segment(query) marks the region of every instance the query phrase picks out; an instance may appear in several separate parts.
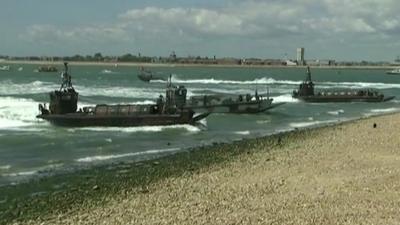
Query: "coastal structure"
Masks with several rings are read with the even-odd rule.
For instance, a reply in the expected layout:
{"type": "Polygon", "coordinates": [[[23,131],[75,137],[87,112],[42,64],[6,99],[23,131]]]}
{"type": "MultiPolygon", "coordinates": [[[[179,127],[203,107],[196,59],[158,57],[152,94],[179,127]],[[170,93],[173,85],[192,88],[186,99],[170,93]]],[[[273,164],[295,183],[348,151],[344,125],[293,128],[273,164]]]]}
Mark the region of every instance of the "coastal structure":
{"type": "Polygon", "coordinates": [[[305,65],[305,61],[304,56],[305,52],[305,48],[301,47],[302,48],[297,48],[297,65],[305,65]]]}
{"type": "Polygon", "coordinates": [[[306,80],[300,84],[298,89],[293,91],[292,97],[308,102],[379,102],[388,101],[394,98],[394,96],[385,97],[383,93],[379,93],[377,90],[371,89],[354,89],[336,90],[324,89],[326,90],[316,92],[314,88],[314,83],[312,82],[310,69],[311,68],[307,67],[307,73],[306,80]]]}

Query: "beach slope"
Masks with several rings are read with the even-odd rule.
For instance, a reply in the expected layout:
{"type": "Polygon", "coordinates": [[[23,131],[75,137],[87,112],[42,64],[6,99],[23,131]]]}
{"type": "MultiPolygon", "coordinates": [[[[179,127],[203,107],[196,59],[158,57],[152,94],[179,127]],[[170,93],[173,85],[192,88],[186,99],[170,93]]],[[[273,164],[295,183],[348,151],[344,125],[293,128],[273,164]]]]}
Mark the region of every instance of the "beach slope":
{"type": "MultiPolygon", "coordinates": [[[[140,187],[131,187],[109,197],[104,201],[87,201],[65,212],[48,215],[22,223],[41,224],[397,224],[400,220],[400,113],[365,119],[322,128],[310,129],[226,145],[214,147],[213,151],[203,151],[203,154],[229,154],[229,152],[241,152],[216,163],[210,163],[177,175],[173,174],[140,187]]],[[[160,165],[153,163],[155,167],[163,165],[162,160],[160,165]]]]}

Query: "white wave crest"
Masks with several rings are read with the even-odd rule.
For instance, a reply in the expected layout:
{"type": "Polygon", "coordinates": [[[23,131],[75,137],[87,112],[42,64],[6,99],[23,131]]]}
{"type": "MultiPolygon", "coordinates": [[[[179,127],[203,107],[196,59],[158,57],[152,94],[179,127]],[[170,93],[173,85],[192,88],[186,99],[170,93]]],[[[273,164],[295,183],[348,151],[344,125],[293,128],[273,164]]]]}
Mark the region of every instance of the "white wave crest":
{"type": "Polygon", "coordinates": [[[27,176],[31,176],[36,174],[40,171],[38,170],[33,170],[29,171],[25,171],[12,173],[3,174],[2,176],[7,177],[12,177],[27,176]]]}
{"type": "Polygon", "coordinates": [[[294,103],[299,102],[299,100],[295,98],[293,98],[291,94],[284,94],[286,95],[274,96],[273,99],[273,103],[280,103],[285,102],[294,103]]]}
{"type": "Polygon", "coordinates": [[[11,167],[11,165],[2,165],[4,166],[0,166],[0,171],[3,170],[9,170],[11,167]]]}
{"type": "MultiPolygon", "coordinates": [[[[153,99],[157,98],[160,94],[164,94],[165,90],[161,89],[149,88],[127,87],[115,87],[105,86],[107,87],[100,86],[96,87],[88,86],[90,87],[76,85],[74,89],[78,90],[81,95],[86,96],[97,96],[120,97],[140,98],[145,99],[153,99]]],[[[189,89],[187,93],[188,97],[193,96],[193,94],[189,89]]]]}
{"type": "Polygon", "coordinates": [[[27,94],[31,94],[46,93],[52,90],[60,88],[59,87],[59,85],[50,82],[36,81],[28,83],[25,83],[17,84],[9,80],[5,80],[5,81],[0,82],[0,95],[14,95],[27,94]]]}
{"type": "Polygon", "coordinates": [[[76,159],[77,162],[84,162],[89,163],[87,162],[101,161],[115,159],[129,157],[144,155],[158,154],[163,153],[176,152],[180,150],[180,148],[170,148],[168,149],[162,149],[150,150],[142,152],[137,152],[121,154],[109,155],[102,155],[92,156],[76,159]]]}
{"type": "Polygon", "coordinates": [[[281,80],[276,80],[272,78],[265,77],[252,80],[247,80],[243,81],[237,80],[222,80],[213,78],[205,79],[192,79],[184,80],[173,76],[172,78],[172,82],[177,83],[196,84],[196,83],[201,84],[242,84],[246,85],[253,84],[297,84],[301,83],[301,81],[281,80]]]}
{"type": "Polygon", "coordinates": [[[201,129],[195,126],[189,125],[170,125],[166,126],[150,126],[130,127],[91,127],[77,128],[73,128],[69,129],[70,132],[74,132],[77,130],[97,131],[102,132],[124,132],[128,133],[145,132],[161,132],[165,130],[174,129],[184,129],[188,131],[188,132],[195,133],[201,131],[201,129]]]}
{"type": "Polygon", "coordinates": [[[400,108],[387,108],[385,109],[371,109],[370,112],[375,113],[387,113],[400,111],[400,108]]]}
{"type": "Polygon", "coordinates": [[[250,131],[248,130],[244,131],[238,131],[234,132],[235,134],[242,135],[250,135],[250,131]]]}
{"type": "Polygon", "coordinates": [[[326,112],[331,115],[337,115],[345,113],[344,112],[344,110],[342,109],[338,109],[340,110],[330,111],[326,112]]]}
{"type": "Polygon", "coordinates": [[[117,74],[119,73],[111,70],[105,69],[100,72],[103,74],[117,74]]]}
{"type": "Polygon", "coordinates": [[[326,124],[338,122],[338,120],[326,120],[324,121],[319,121],[303,122],[298,122],[290,123],[289,126],[295,128],[300,128],[314,126],[324,124],[326,124]]]}
{"type": "Polygon", "coordinates": [[[14,128],[32,125],[36,120],[36,116],[38,113],[37,107],[38,103],[33,100],[29,99],[9,97],[0,97],[0,129],[5,129],[14,128]]]}

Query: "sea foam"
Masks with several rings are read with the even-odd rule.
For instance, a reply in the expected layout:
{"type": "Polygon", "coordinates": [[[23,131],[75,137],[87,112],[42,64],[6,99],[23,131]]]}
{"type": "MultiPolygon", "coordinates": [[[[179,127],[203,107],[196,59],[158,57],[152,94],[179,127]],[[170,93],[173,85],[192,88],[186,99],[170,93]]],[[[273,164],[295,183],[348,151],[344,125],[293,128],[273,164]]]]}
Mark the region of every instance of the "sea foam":
{"type": "Polygon", "coordinates": [[[195,126],[189,125],[170,125],[166,126],[149,126],[129,127],[93,127],[73,128],[69,129],[70,132],[74,132],[77,130],[95,131],[98,132],[123,132],[127,133],[146,132],[161,132],[166,130],[175,129],[183,129],[189,132],[194,133],[201,131],[201,129],[195,126]]]}
{"type": "Polygon", "coordinates": [[[108,160],[122,158],[137,156],[144,155],[150,155],[154,154],[167,153],[176,152],[180,150],[180,148],[169,148],[167,149],[159,149],[151,150],[140,152],[136,152],[120,154],[106,155],[102,155],[90,156],[82,158],[76,159],[77,162],[82,162],[87,163],[91,162],[108,160]]]}
{"type": "Polygon", "coordinates": [[[0,129],[14,128],[19,127],[32,125],[36,120],[36,116],[38,113],[37,107],[38,103],[31,99],[18,98],[10,97],[0,97],[0,129]]]}

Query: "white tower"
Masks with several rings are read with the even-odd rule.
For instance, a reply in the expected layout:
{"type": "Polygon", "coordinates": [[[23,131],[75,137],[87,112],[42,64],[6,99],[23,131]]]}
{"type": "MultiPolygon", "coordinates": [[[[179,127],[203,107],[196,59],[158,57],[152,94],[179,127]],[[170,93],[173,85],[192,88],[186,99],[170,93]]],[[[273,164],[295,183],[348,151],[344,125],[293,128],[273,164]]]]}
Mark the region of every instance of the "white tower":
{"type": "Polygon", "coordinates": [[[297,61],[298,65],[305,65],[304,54],[305,50],[302,46],[301,48],[297,48],[297,61]]]}

